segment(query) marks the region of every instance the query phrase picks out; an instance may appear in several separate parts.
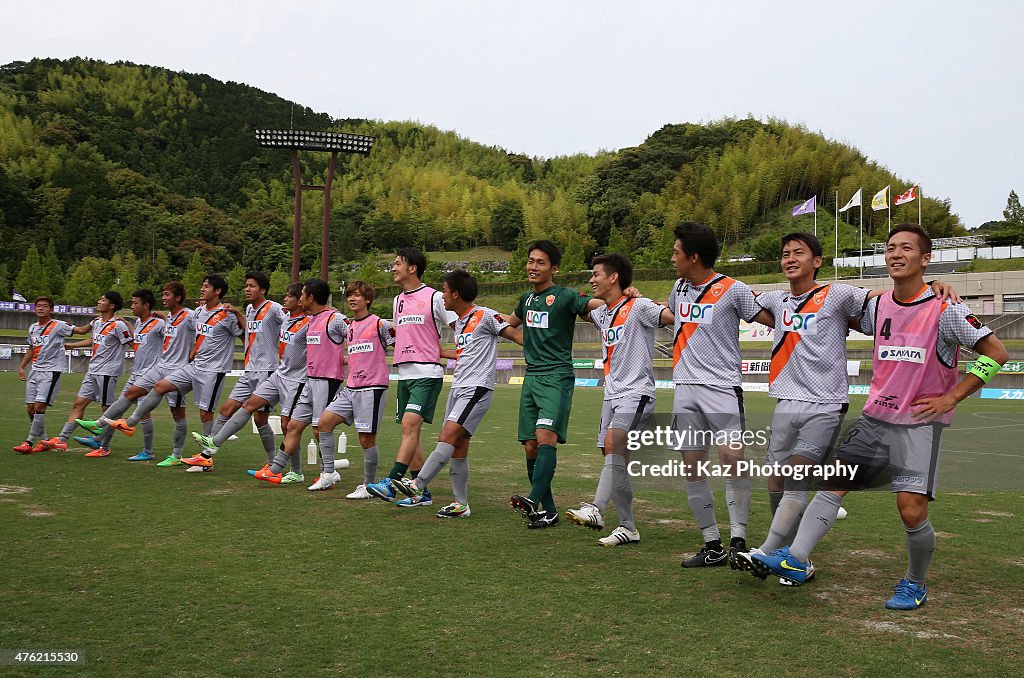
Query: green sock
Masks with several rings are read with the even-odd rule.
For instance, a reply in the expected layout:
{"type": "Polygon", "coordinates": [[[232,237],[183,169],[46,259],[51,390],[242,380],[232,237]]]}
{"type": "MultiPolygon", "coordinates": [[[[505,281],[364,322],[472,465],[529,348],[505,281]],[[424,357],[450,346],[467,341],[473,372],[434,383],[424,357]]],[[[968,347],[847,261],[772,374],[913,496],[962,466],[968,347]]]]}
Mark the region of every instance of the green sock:
{"type": "Polygon", "coordinates": [[[538,449],[538,455],[534,471],[530,496],[531,500],[544,503],[545,510],[556,511],[553,499],[550,492],[552,479],[554,475],[557,462],[556,447],[549,445],[541,445],[538,449]]]}
{"type": "Polygon", "coordinates": [[[396,461],[388,476],[391,480],[399,480],[403,478],[405,473],[408,469],[408,465],[396,461]]]}
{"type": "Polygon", "coordinates": [[[537,461],[535,457],[532,459],[528,458],[526,459],[527,473],[528,478],[531,484],[533,480],[534,470],[537,461]]]}
{"type": "Polygon", "coordinates": [[[410,472],[410,475],[411,479],[415,480],[417,478],[419,474],[419,470],[415,470],[410,472]]]}

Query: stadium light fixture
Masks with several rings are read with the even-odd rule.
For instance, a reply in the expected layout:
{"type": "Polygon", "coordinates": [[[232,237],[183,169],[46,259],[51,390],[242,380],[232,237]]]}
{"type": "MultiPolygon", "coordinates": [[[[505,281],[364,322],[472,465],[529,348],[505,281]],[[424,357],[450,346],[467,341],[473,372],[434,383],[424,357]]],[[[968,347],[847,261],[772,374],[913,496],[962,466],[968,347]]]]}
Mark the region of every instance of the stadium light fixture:
{"type": "Polygon", "coordinates": [[[295,201],[291,277],[292,282],[299,282],[299,256],[301,241],[301,195],[304,190],[322,191],[324,195],[322,231],[320,278],[328,282],[329,224],[329,217],[331,206],[331,190],[338,153],[369,155],[375,142],[375,137],[339,132],[268,129],[255,129],[255,135],[258,147],[286,149],[291,153],[295,186],[295,201]],[[302,184],[298,157],[299,150],[331,153],[324,186],[302,184]]]}

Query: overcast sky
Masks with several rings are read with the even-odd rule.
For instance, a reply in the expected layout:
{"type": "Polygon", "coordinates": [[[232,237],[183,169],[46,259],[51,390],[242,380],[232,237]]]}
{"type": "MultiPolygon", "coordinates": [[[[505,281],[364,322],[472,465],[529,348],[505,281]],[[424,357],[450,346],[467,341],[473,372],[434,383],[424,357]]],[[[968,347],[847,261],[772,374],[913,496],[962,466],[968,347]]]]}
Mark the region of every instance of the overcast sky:
{"type": "Polygon", "coordinates": [[[902,178],[920,183],[926,196],[947,197],[969,228],[1000,217],[1010,190],[1024,191],[1021,36],[1024,2],[863,2],[842,7],[833,2],[634,2],[532,0],[504,3],[479,1],[287,2],[108,1],[5,3],[0,24],[0,63],[43,57],[124,60],[244,82],[337,117],[422,121],[482,143],[542,157],[635,146],[665,123],[700,122],[731,116],[778,117],[853,145],[902,178]]]}

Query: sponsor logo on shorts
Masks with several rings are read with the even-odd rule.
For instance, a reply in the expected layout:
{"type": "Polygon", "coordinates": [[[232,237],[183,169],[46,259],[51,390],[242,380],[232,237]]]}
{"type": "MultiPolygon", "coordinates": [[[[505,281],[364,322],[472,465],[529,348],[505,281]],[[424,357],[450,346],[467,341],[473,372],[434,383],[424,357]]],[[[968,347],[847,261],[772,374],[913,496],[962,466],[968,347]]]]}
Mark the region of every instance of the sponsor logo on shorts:
{"type": "Polygon", "coordinates": [[[784,310],[782,316],[782,325],[784,331],[794,332],[804,335],[817,335],[817,313],[796,313],[784,310]]]}
{"type": "Polygon", "coordinates": [[[694,304],[686,302],[680,302],[677,307],[676,318],[683,323],[711,323],[713,316],[714,304],[694,304]]]}
{"type": "Polygon", "coordinates": [[[411,411],[418,412],[422,410],[422,406],[418,404],[412,403],[408,403],[405,408],[406,411],[411,411]]]}
{"type": "Polygon", "coordinates": [[[369,353],[373,352],[373,346],[372,342],[361,342],[357,343],[349,343],[347,351],[348,355],[356,354],[369,353]]]}
{"type": "Polygon", "coordinates": [[[880,348],[878,354],[879,360],[903,362],[910,362],[920,364],[924,363],[927,355],[927,349],[916,347],[892,346],[880,348]]]}
{"type": "Polygon", "coordinates": [[[421,325],[425,323],[424,315],[407,315],[399,318],[397,324],[400,326],[412,324],[416,324],[421,325]]]}
{"type": "Polygon", "coordinates": [[[553,426],[554,424],[552,419],[545,418],[537,419],[535,426],[553,426]]]}
{"type": "Polygon", "coordinates": [[[306,345],[320,345],[321,341],[320,335],[311,335],[313,336],[307,334],[306,341],[306,345]]]}
{"type": "Polygon", "coordinates": [[[526,326],[534,328],[541,328],[545,329],[549,327],[549,312],[543,311],[527,310],[526,315],[526,326]]]}
{"type": "Polygon", "coordinates": [[[897,476],[892,479],[893,484],[917,486],[919,487],[923,487],[925,483],[925,479],[920,476],[897,476]]]}
{"type": "Polygon", "coordinates": [[[606,347],[616,346],[622,339],[624,332],[624,326],[617,326],[603,329],[601,333],[603,342],[606,347]]]}

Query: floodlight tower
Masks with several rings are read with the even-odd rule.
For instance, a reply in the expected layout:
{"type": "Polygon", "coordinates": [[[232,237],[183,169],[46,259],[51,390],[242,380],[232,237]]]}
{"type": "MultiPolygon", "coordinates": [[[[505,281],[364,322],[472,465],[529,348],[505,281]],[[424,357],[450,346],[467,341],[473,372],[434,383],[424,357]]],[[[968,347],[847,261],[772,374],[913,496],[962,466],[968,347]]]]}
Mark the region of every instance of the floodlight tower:
{"type": "Polygon", "coordinates": [[[322,230],[322,247],[320,277],[326,282],[328,278],[329,218],[331,203],[331,186],[339,152],[369,155],[375,141],[374,137],[346,133],[285,130],[256,129],[255,133],[258,146],[262,147],[288,149],[291,154],[295,187],[295,203],[291,276],[291,282],[299,282],[299,258],[301,234],[301,196],[303,190],[323,191],[324,196],[322,230]],[[298,150],[318,151],[331,153],[324,186],[307,185],[302,183],[298,158],[298,150]]]}

